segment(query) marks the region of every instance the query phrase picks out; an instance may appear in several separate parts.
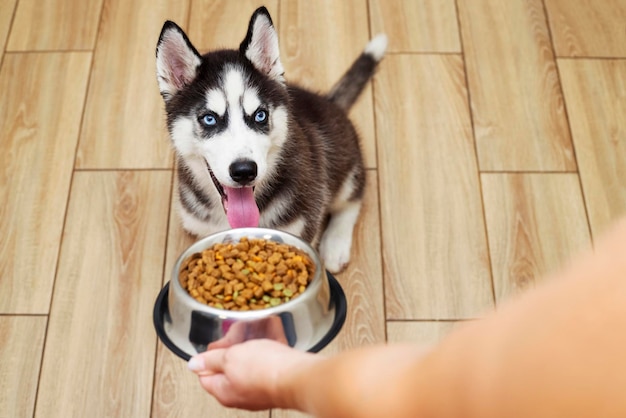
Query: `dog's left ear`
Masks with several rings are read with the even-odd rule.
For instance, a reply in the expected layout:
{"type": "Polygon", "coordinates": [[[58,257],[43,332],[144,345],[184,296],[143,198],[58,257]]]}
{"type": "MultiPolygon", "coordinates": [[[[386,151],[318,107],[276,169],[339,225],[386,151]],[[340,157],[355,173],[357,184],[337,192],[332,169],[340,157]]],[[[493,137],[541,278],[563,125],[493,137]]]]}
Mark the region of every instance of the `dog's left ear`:
{"type": "Polygon", "coordinates": [[[260,7],[253,14],[250,21],[247,34],[240,46],[240,51],[254,66],[259,71],[280,82],[284,82],[283,76],[284,70],[280,58],[278,40],[278,36],[274,27],[268,10],[264,7],[260,7]]]}

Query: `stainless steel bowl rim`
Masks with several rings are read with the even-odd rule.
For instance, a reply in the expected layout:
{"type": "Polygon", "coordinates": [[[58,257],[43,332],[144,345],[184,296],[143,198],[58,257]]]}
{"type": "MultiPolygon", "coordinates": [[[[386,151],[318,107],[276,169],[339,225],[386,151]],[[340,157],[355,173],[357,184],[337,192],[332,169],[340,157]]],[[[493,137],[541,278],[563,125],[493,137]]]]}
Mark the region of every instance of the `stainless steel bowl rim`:
{"type": "Polygon", "coordinates": [[[173,284],[170,288],[175,292],[182,292],[182,297],[191,308],[212,314],[222,319],[247,320],[263,319],[274,314],[279,314],[299,303],[298,299],[309,293],[316,292],[321,284],[322,271],[325,271],[321,260],[312,246],[300,238],[287,232],[273,229],[249,227],[251,228],[238,228],[227,230],[210,235],[197,241],[186,249],[178,258],[174,266],[172,274],[173,284]],[[197,301],[182,287],[179,277],[181,265],[187,258],[208,248],[213,244],[206,243],[227,242],[218,239],[236,236],[232,242],[237,243],[240,238],[245,237],[256,239],[265,239],[275,241],[270,238],[274,236],[283,236],[299,244],[288,244],[305,251],[312,259],[315,265],[314,277],[301,295],[294,299],[271,308],[249,311],[234,311],[215,308],[197,301]]]}

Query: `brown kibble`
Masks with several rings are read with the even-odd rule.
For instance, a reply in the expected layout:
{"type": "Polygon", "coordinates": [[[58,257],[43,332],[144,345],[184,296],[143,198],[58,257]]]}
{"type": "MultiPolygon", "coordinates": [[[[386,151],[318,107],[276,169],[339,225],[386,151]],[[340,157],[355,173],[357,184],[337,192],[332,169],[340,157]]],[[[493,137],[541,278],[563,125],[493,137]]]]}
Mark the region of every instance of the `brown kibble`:
{"type": "Polygon", "coordinates": [[[254,283],[259,284],[260,284],[263,282],[263,278],[261,275],[254,273],[248,278],[254,283]]]}
{"type": "Polygon", "coordinates": [[[183,262],[179,275],[180,284],[197,301],[219,309],[242,311],[264,309],[292,300],[305,291],[315,268],[311,259],[304,253],[295,247],[264,240],[243,238],[237,243],[217,244],[202,252],[193,255],[183,262]]]}
{"type": "Polygon", "coordinates": [[[276,268],[273,264],[268,264],[265,272],[267,275],[271,275],[275,272],[276,268]]]}
{"type": "Polygon", "coordinates": [[[285,274],[287,272],[288,268],[285,262],[283,261],[281,261],[276,267],[276,274],[281,276],[285,274]]]}
{"type": "Polygon", "coordinates": [[[229,283],[230,284],[226,284],[224,290],[224,294],[225,296],[232,295],[233,293],[233,285],[229,283]]]}
{"type": "Polygon", "coordinates": [[[267,260],[269,264],[273,266],[279,263],[282,259],[283,258],[281,253],[277,252],[274,252],[267,260]]]}
{"type": "Polygon", "coordinates": [[[267,280],[263,282],[261,286],[265,292],[269,292],[273,290],[273,284],[269,281],[267,280]]]}
{"type": "Polygon", "coordinates": [[[252,290],[248,288],[241,291],[240,294],[248,300],[252,298],[253,296],[253,292],[252,290]]]}
{"type": "Polygon", "coordinates": [[[204,289],[210,290],[215,285],[217,281],[215,277],[209,277],[204,283],[203,285],[204,289]]]}
{"type": "Polygon", "coordinates": [[[210,290],[210,292],[212,295],[216,295],[222,292],[223,291],[225,286],[220,284],[218,285],[217,285],[210,290]]]}

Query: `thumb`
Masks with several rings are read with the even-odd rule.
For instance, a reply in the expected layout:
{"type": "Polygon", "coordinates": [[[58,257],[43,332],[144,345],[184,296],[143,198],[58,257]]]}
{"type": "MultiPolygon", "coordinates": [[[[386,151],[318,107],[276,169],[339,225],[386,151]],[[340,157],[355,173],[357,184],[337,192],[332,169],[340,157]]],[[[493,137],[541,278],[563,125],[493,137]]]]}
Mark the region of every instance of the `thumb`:
{"type": "Polygon", "coordinates": [[[188,369],[200,376],[208,376],[220,373],[223,373],[223,366],[226,349],[213,349],[192,357],[188,363],[188,369]]]}

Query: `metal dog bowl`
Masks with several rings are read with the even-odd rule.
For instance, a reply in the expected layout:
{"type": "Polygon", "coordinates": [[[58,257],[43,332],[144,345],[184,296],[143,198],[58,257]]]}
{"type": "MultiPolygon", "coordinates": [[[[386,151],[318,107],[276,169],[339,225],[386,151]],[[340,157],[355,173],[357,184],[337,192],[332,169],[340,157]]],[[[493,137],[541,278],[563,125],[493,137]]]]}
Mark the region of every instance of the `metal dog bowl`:
{"type": "Polygon", "coordinates": [[[161,341],[174,353],[185,360],[196,354],[206,351],[209,344],[229,345],[252,339],[265,338],[277,340],[302,351],[317,352],[330,343],[342,328],[346,314],[346,300],[344,292],[335,278],[323,269],[323,264],[318,254],[309,244],[297,237],[282,231],[259,228],[240,228],[217,233],[197,241],[181,254],[174,267],[171,279],[160,292],[155,303],[153,314],[154,326],[161,341]],[[289,302],[270,308],[245,312],[224,310],[210,307],[193,299],[181,285],[179,275],[182,263],[190,256],[218,243],[237,242],[243,237],[265,239],[294,246],[310,256],[316,267],[313,279],[303,293],[289,302]]]}

